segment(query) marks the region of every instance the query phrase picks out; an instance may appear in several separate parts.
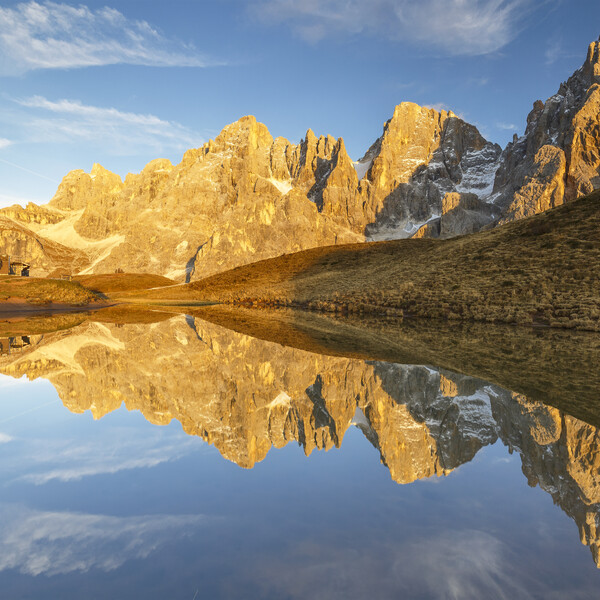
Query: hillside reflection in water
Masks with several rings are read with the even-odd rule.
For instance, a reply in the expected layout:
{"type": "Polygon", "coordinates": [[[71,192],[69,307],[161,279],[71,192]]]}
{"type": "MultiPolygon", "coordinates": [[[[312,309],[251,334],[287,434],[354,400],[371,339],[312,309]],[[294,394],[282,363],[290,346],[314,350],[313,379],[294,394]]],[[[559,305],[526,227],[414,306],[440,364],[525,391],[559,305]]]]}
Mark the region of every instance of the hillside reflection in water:
{"type": "Polygon", "coordinates": [[[411,598],[528,597],[594,597],[600,563],[600,442],[597,428],[560,410],[485,381],[444,369],[320,354],[252,337],[188,315],[177,315],[152,324],[115,324],[87,320],[63,332],[13,337],[2,345],[0,431],[2,501],[0,505],[0,585],[25,599],[54,588],[62,598],[79,597],[81,588],[95,590],[91,597],[191,598],[196,597],[349,598],[406,596],[411,598]],[[121,409],[140,411],[145,421],[121,409]]]}

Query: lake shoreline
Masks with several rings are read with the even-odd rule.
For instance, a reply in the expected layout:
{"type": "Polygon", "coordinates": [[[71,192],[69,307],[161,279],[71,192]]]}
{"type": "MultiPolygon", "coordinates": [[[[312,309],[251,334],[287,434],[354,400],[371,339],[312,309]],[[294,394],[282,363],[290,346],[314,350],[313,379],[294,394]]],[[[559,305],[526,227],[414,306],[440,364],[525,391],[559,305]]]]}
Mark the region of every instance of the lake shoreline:
{"type": "Polygon", "coordinates": [[[38,316],[41,314],[59,314],[73,312],[80,312],[95,311],[107,308],[114,307],[117,303],[88,304],[80,305],[63,303],[31,304],[25,301],[5,301],[0,303],[0,319],[5,320],[14,317],[20,317],[28,315],[33,315],[38,316]]]}

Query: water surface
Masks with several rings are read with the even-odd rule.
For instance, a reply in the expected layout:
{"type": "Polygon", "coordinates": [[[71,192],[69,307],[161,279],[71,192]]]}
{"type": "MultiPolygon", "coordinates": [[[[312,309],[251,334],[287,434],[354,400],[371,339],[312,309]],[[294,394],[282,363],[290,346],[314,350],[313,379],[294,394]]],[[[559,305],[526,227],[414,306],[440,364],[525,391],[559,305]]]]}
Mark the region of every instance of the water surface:
{"type": "MultiPolygon", "coordinates": [[[[360,336],[345,323],[342,333],[308,343],[306,329],[265,339],[247,335],[248,321],[235,331],[192,315],[162,315],[152,323],[80,319],[61,331],[24,334],[16,329],[4,338],[0,360],[0,585],[6,598],[548,598],[597,598],[599,578],[600,488],[600,443],[593,410],[596,399],[574,365],[556,358],[561,347],[551,333],[535,363],[565,364],[565,377],[547,375],[546,383],[506,366],[506,358],[479,353],[476,361],[457,337],[448,356],[432,343],[413,348],[424,364],[393,362],[394,357],[411,358],[385,339],[386,325],[360,336]],[[550,405],[539,401],[548,386],[550,405]]],[[[523,342],[505,342],[518,354],[523,342]]]]}

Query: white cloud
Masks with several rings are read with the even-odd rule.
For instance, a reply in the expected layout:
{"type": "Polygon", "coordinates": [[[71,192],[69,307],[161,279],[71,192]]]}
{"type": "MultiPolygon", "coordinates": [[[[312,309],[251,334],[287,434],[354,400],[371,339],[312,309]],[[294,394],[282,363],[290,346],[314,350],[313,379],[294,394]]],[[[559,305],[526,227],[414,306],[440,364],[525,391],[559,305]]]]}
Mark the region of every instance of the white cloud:
{"type": "Polygon", "coordinates": [[[442,102],[438,102],[438,103],[431,104],[427,104],[423,107],[435,110],[439,112],[443,111],[441,110],[449,111],[451,110],[448,105],[442,102]]]}
{"type": "Polygon", "coordinates": [[[87,477],[117,473],[127,470],[146,469],[177,460],[198,449],[199,440],[181,433],[175,436],[163,435],[157,432],[152,436],[133,430],[117,430],[113,439],[99,438],[93,436],[86,440],[71,439],[59,441],[44,439],[29,439],[26,447],[10,468],[16,475],[15,480],[40,485],[53,481],[77,481],[87,477]]]}
{"type": "Polygon", "coordinates": [[[292,547],[292,558],[276,559],[250,567],[258,580],[264,582],[270,596],[298,599],[309,597],[320,600],[336,597],[353,598],[443,598],[449,600],[492,598],[499,600],[530,600],[533,596],[528,589],[539,590],[539,596],[546,598],[549,588],[544,581],[536,581],[520,563],[517,557],[505,543],[498,538],[483,531],[471,530],[455,531],[443,530],[432,535],[421,528],[412,540],[393,541],[382,535],[373,549],[367,544],[330,545],[301,542],[292,547]]]}
{"type": "Polygon", "coordinates": [[[10,146],[12,143],[12,141],[5,138],[0,138],[0,149],[10,146]]]}
{"type": "Polygon", "coordinates": [[[23,506],[5,505],[0,507],[0,571],[14,569],[23,574],[34,576],[43,574],[48,576],[77,572],[85,572],[93,568],[107,572],[117,569],[128,560],[145,558],[166,542],[193,534],[196,529],[207,522],[207,517],[200,515],[150,515],[135,517],[119,517],[69,512],[54,512],[34,510],[23,506]]]}
{"type": "Polygon", "coordinates": [[[417,42],[442,50],[452,55],[480,55],[492,53],[507,45],[519,32],[525,16],[533,6],[532,0],[422,0],[418,2],[411,0],[301,0],[255,0],[251,7],[252,12],[260,19],[268,23],[288,22],[293,30],[303,39],[314,43],[334,33],[384,35],[390,39],[417,42]]]}
{"type": "Polygon", "coordinates": [[[7,434],[3,433],[0,432],[0,444],[4,444],[9,442],[13,440],[13,437],[7,434]]]}
{"type": "Polygon", "coordinates": [[[504,130],[516,131],[517,130],[517,126],[516,125],[511,123],[497,122],[496,125],[497,128],[504,130]]]}
{"type": "Polygon", "coordinates": [[[549,44],[545,52],[545,61],[548,66],[552,65],[564,54],[564,50],[563,46],[562,39],[556,38],[549,42],[549,44]]]}
{"type": "Polygon", "coordinates": [[[22,126],[29,132],[25,136],[29,141],[38,142],[67,143],[85,141],[108,148],[113,153],[119,155],[135,154],[141,147],[145,150],[152,148],[156,153],[166,148],[185,149],[203,144],[203,139],[175,121],[164,120],[154,115],[124,112],[112,107],[101,107],[84,104],[77,100],[64,99],[56,101],[49,100],[41,96],[34,96],[17,102],[28,110],[22,126]]]}
{"type": "Polygon", "coordinates": [[[0,74],[16,74],[38,69],[62,69],[115,64],[129,64],[153,66],[176,66],[203,67],[214,64],[197,52],[194,48],[177,41],[168,39],[146,22],[131,20],[115,9],[106,7],[94,10],[84,5],[72,6],[62,3],[48,2],[40,3],[34,1],[18,4],[11,8],[0,8],[0,74]]]}
{"type": "Polygon", "coordinates": [[[497,538],[484,531],[466,531],[447,532],[435,540],[417,541],[405,548],[405,555],[397,564],[401,562],[405,577],[405,584],[408,589],[419,590],[423,584],[432,597],[443,597],[451,599],[489,597],[508,600],[524,599],[532,597],[525,582],[528,578],[527,573],[515,566],[514,556],[510,556],[509,548],[497,538]],[[426,582],[420,581],[419,573],[428,572],[426,582]]]}

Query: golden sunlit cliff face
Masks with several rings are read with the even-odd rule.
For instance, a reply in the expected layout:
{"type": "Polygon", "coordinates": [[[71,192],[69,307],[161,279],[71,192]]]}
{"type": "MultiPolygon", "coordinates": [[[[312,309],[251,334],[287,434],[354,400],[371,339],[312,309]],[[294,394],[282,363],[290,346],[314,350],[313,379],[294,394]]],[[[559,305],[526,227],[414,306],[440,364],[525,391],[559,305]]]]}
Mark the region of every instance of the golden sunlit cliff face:
{"type": "MultiPolygon", "coordinates": [[[[51,202],[45,207],[30,205],[25,210],[15,207],[2,211],[6,219],[29,229],[42,240],[56,241],[83,254],[88,259],[85,264],[73,264],[69,271],[75,273],[110,273],[121,267],[128,272],[144,272],[166,275],[182,282],[255,260],[319,245],[364,241],[364,236],[342,222],[319,212],[318,200],[333,161],[350,167],[356,185],[356,175],[341,140],[325,137],[316,138],[310,129],[300,144],[295,145],[282,138],[273,139],[265,126],[249,115],[224,128],[220,135],[200,148],[189,150],[177,166],[166,160],[151,161],[140,174],[130,174],[124,179],[96,164],[89,174],[77,169],[64,178],[51,202]]],[[[42,275],[65,266],[39,259],[33,265],[32,274],[42,275]]]]}
{"type": "Polygon", "coordinates": [[[536,214],[588,194],[600,187],[600,80],[600,40],[589,45],[586,61],[567,81],[561,84],[557,93],[545,102],[536,101],[527,119],[525,135],[512,141],[504,150],[494,184],[494,202],[502,209],[501,223],[536,214]]]}
{"type": "Polygon", "coordinates": [[[15,350],[0,355],[0,372],[16,377],[46,378],[54,385],[65,406],[75,413],[90,410],[97,419],[124,405],[130,410],[138,410],[151,422],[160,425],[177,419],[188,434],[202,437],[226,458],[247,469],[265,458],[272,446],[278,448],[295,441],[309,454],[316,449],[339,447],[350,426],[357,426],[378,451],[393,480],[402,484],[437,475],[444,475],[472,459],[482,447],[500,441],[522,455],[523,471],[531,485],[539,484],[577,522],[583,543],[590,546],[595,560],[600,565],[600,440],[597,429],[563,413],[474,378],[432,368],[320,355],[243,335],[191,317],[180,316],[150,325],[117,325],[89,322],[65,331],[43,336],[31,336],[15,350]]]}
{"type": "Polygon", "coordinates": [[[343,140],[326,136],[316,137],[310,128],[298,145],[283,138],[273,138],[265,126],[249,115],[230,125],[201,148],[189,150],[177,166],[162,158],[151,162],[138,174],[130,174],[123,180],[96,163],[89,174],[77,169],[66,175],[48,206],[12,207],[1,211],[8,223],[27,229],[41,244],[63,244],[65,260],[35,255],[32,274],[43,275],[56,269],[80,274],[110,272],[121,267],[128,272],[149,272],[181,280],[191,280],[257,260],[318,246],[365,241],[388,235],[391,230],[406,238],[419,228],[416,224],[440,212],[445,191],[455,192],[463,178],[463,159],[485,149],[495,161],[501,149],[485,141],[474,128],[446,111],[439,112],[406,102],[397,107],[380,137],[359,163],[352,163],[343,140]],[[78,253],[78,261],[68,265],[68,249],[78,253]],[[422,172],[416,179],[411,176],[420,167],[422,172]]]}

